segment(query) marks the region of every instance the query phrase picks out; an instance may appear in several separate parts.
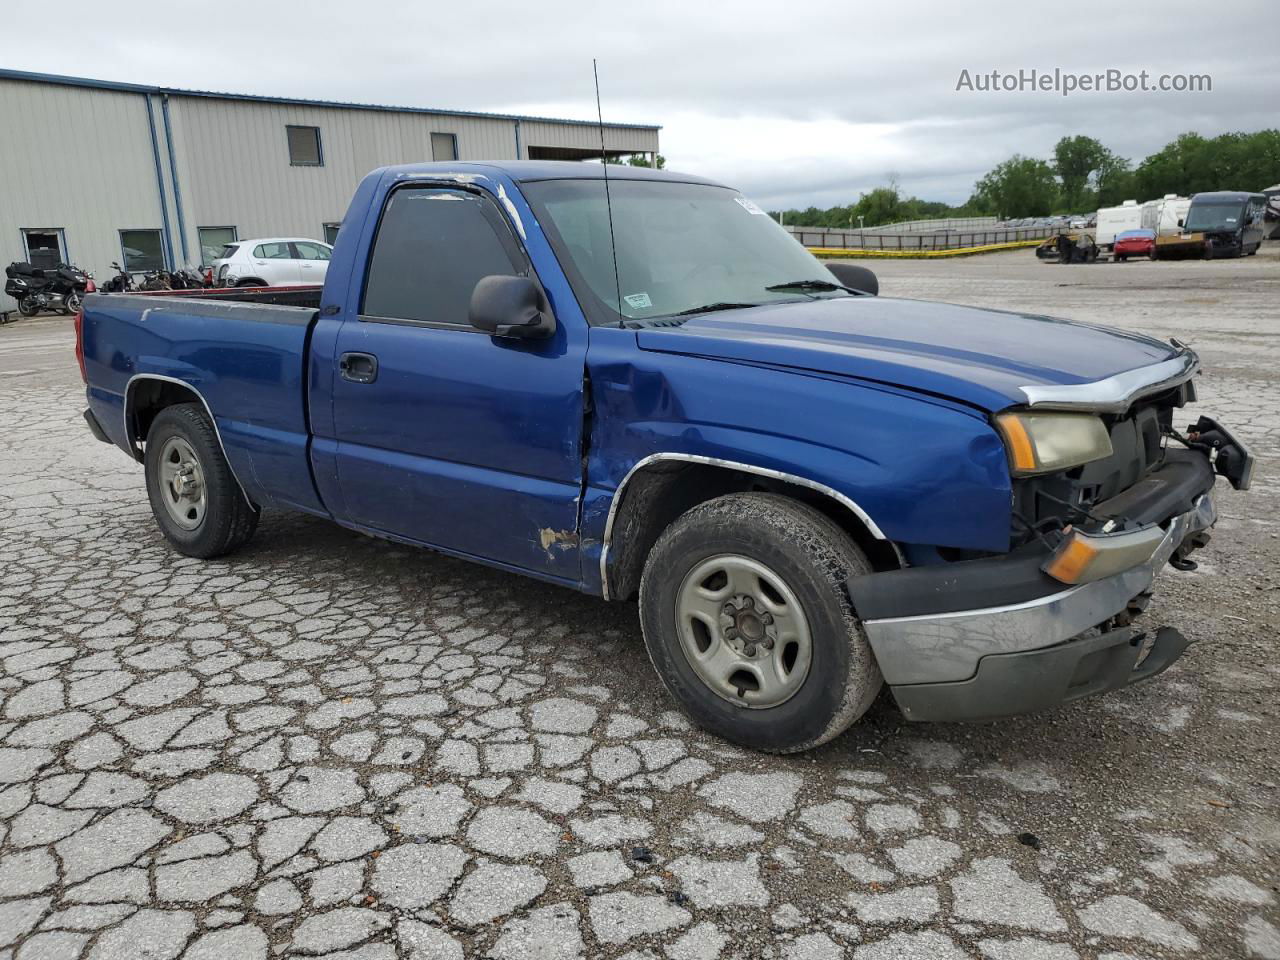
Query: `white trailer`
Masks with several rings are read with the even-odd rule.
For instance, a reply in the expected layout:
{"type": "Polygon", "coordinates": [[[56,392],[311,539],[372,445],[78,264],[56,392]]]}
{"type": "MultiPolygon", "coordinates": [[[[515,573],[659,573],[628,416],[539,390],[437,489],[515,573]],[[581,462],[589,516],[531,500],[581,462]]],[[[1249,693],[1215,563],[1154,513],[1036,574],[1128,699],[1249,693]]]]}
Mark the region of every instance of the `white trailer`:
{"type": "Polygon", "coordinates": [[[1095,232],[1095,241],[1098,247],[1109,250],[1113,247],[1116,235],[1124,231],[1142,228],[1143,207],[1134,200],[1126,200],[1120,206],[1098,209],[1095,232]]]}
{"type": "Polygon", "coordinates": [[[1163,198],[1142,204],[1141,227],[1155,231],[1157,236],[1171,235],[1180,232],[1182,223],[1185,219],[1190,205],[1190,199],[1173,194],[1166,194],[1163,198]]]}

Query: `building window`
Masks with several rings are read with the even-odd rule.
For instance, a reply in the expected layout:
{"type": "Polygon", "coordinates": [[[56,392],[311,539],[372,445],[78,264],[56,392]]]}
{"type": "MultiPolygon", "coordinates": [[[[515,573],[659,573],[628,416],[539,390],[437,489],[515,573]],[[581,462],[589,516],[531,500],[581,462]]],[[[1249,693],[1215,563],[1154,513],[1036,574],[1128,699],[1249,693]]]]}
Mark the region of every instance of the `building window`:
{"type": "Polygon", "coordinates": [[[123,268],[127,272],[142,272],[162,270],[165,266],[161,230],[120,230],[123,268]]]}
{"type": "Polygon", "coordinates": [[[60,263],[66,262],[63,228],[29,228],[22,231],[27,262],[36,267],[45,268],[56,267],[60,263]]]}
{"type": "Polygon", "coordinates": [[[235,243],[238,239],[237,227],[197,227],[201,256],[200,265],[207,266],[220,257],[224,247],[235,243]]]}
{"type": "Polygon", "coordinates": [[[286,128],[291,165],[314,166],[324,165],[319,127],[288,125],[286,128]]]}
{"type": "Polygon", "coordinates": [[[431,135],[431,143],[432,159],[436,161],[449,161],[458,159],[457,140],[456,135],[452,133],[433,133],[431,135]]]}
{"type": "Polygon", "coordinates": [[[332,222],[323,224],[324,241],[331,246],[335,245],[341,224],[332,222]]]}

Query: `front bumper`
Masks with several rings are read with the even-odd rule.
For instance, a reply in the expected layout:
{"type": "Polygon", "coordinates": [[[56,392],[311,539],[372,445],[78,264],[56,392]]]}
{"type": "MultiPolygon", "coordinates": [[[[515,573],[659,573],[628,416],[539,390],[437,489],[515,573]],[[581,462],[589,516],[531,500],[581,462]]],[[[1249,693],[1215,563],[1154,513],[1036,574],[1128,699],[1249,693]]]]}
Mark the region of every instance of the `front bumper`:
{"type": "Polygon", "coordinates": [[[1173,496],[1167,483],[1159,500],[1130,505],[1143,514],[1177,502],[1176,513],[1162,513],[1162,535],[1145,560],[1109,576],[1071,587],[1055,581],[1040,569],[1048,552],[1037,544],[998,558],[894,571],[849,580],[848,588],[882,672],[906,718],[913,720],[973,720],[1028,713],[1153,676],[1175,661],[1187,642],[1166,627],[1152,637],[1127,626],[1132,614],[1144,607],[1157,572],[1173,557],[1202,542],[1217,518],[1211,494],[1214,476],[1206,458],[1197,454],[1180,481],[1181,495],[1173,496]]]}

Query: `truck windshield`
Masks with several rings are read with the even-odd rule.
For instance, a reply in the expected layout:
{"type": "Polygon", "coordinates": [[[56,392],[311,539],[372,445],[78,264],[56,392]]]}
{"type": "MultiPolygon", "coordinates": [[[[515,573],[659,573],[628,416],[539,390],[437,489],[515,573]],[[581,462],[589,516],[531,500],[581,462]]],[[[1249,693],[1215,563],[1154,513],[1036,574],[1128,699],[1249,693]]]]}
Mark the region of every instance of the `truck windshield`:
{"type": "Polygon", "coordinates": [[[761,209],[732,189],[712,185],[610,178],[609,185],[617,263],[616,280],[604,180],[597,179],[537,181],[521,185],[551,239],[593,323],[654,319],[720,309],[846,295],[823,265],[761,209]],[[799,281],[820,281],[786,290],[767,289],[799,281]]]}
{"type": "Polygon", "coordinates": [[[1236,230],[1243,222],[1244,204],[1236,201],[1224,203],[1207,203],[1197,204],[1193,202],[1189,209],[1184,229],[1190,232],[1197,231],[1236,230]]]}

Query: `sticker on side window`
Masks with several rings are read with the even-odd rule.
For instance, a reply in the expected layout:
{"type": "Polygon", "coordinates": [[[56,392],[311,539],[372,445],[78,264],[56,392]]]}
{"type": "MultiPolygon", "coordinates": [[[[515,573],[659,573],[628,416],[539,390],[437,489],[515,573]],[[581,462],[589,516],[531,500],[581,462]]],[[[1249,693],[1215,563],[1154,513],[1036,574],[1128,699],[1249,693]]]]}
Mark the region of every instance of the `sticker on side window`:
{"type": "Polygon", "coordinates": [[[634,309],[646,309],[652,307],[652,302],[650,297],[646,291],[645,292],[627,295],[623,298],[628,305],[634,309]]]}
{"type": "Polygon", "coordinates": [[[738,196],[733,199],[744,209],[754,215],[765,215],[765,211],[752,201],[744,197],[738,196]]]}

